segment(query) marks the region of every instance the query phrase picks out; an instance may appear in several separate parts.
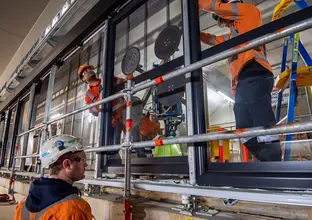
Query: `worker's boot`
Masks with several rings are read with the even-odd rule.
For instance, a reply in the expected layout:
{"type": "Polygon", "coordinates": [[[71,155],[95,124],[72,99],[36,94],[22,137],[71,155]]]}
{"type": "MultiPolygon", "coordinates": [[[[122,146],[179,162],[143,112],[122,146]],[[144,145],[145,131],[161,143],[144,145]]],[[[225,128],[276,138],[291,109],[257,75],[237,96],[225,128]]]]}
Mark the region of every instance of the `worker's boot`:
{"type": "Polygon", "coordinates": [[[282,155],[281,146],[279,140],[278,142],[266,143],[259,143],[261,150],[258,154],[259,160],[264,162],[265,161],[281,161],[282,155]]]}
{"type": "Polygon", "coordinates": [[[280,142],[262,143],[258,143],[257,138],[253,138],[249,140],[244,144],[251,154],[257,159],[262,162],[277,161],[281,161],[282,152],[281,149],[280,142]]]}

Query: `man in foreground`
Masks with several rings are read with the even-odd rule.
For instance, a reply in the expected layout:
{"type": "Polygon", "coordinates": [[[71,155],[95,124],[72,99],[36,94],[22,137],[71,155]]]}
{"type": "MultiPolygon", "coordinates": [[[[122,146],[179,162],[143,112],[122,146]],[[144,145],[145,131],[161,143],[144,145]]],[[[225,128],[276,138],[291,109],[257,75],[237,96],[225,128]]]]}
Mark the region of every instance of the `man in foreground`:
{"type": "Polygon", "coordinates": [[[77,187],[72,186],[74,182],[81,180],[85,177],[86,157],[80,141],[73,136],[67,135],[57,135],[45,141],[42,147],[42,152],[40,156],[41,163],[44,168],[49,168],[50,178],[40,178],[39,180],[35,180],[31,185],[28,197],[18,204],[14,215],[13,220],[45,220],[49,219],[88,220],[92,220],[92,215],[90,206],[84,199],[80,197],[80,192],[77,187]]]}

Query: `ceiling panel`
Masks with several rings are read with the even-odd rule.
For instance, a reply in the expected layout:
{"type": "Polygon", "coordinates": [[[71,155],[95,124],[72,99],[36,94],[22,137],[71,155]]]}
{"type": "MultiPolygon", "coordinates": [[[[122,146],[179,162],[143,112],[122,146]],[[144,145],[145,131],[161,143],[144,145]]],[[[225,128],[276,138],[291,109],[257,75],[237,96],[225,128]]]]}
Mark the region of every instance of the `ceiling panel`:
{"type": "Polygon", "coordinates": [[[49,0],[29,0],[25,1],[19,0],[12,0],[10,1],[0,1],[0,6],[1,10],[0,17],[0,29],[16,35],[17,36],[24,38],[27,34],[46,6],[49,0]]]}
{"type": "Polygon", "coordinates": [[[1,9],[0,18],[0,75],[1,75],[28,33],[31,29],[46,6],[50,0],[29,0],[25,1],[19,0],[13,0],[9,1],[0,1],[0,7],[1,9]]]}
{"type": "Polygon", "coordinates": [[[0,30],[0,49],[1,47],[0,54],[0,74],[3,71],[11,59],[12,56],[14,55],[16,50],[19,46],[23,40],[22,38],[18,37],[15,36],[6,32],[0,30]]]}

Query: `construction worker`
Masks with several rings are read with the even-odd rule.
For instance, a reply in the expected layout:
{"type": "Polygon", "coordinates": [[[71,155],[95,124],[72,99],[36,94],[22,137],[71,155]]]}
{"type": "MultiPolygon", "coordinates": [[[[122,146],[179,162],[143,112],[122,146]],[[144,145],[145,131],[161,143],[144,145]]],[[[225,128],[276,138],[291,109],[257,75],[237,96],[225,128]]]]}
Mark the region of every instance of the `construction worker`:
{"type": "MultiPolygon", "coordinates": [[[[94,67],[90,65],[81,65],[78,70],[78,74],[79,78],[89,86],[85,96],[85,102],[87,105],[100,100],[100,93],[102,89],[101,83],[101,79],[97,78],[96,74],[94,71],[94,67]]],[[[117,99],[113,100],[112,105],[112,126],[114,129],[115,139],[113,144],[119,144],[121,137],[121,132],[125,130],[125,126],[123,121],[123,114],[125,109],[126,103],[125,99],[122,97],[117,99]]],[[[98,116],[99,110],[99,105],[90,109],[89,112],[95,116],[98,116]]],[[[125,81],[118,77],[114,77],[114,86],[121,83],[125,81]]],[[[136,149],[136,151],[140,157],[145,157],[144,149],[136,149]]],[[[112,154],[116,154],[118,152],[111,152],[112,154]]]]}
{"type": "MultiPolygon", "coordinates": [[[[88,84],[88,89],[85,96],[85,104],[91,104],[100,100],[100,93],[103,89],[101,85],[101,79],[99,79],[94,71],[95,68],[91,65],[81,65],[78,70],[78,75],[80,79],[84,82],[88,84]]],[[[123,122],[123,111],[125,110],[126,100],[122,97],[113,100],[112,105],[112,127],[115,128],[110,131],[112,136],[114,136],[114,143],[110,144],[120,144],[121,135],[122,131],[125,131],[125,126],[123,122]]],[[[100,110],[99,105],[88,110],[92,115],[97,116],[100,110]]],[[[125,81],[122,78],[114,77],[114,86],[125,81]]],[[[110,152],[114,154],[118,152],[116,152],[110,152]]]]}
{"type": "Polygon", "coordinates": [[[160,125],[159,121],[155,120],[157,121],[154,120],[154,115],[148,112],[147,114],[143,115],[140,121],[140,132],[142,141],[151,140],[157,136],[157,134],[159,134],[161,130],[160,129],[160,125]]]}
{"type": "MultiPolygon", "coordinates": [[[[100,100],[100,93],[103,89],[101,85],[101,79],[97,78],[96,74],[94,71],[95,68],[91,65],[83,65],[79,67],[78,71],[78,75],[80,79],[84,82],[88,84],[88,89],[85,96],[85,102],[86,104],[90,104],[96,102],[100,100]]],[[[126,102],[125,102],[124,98],[119,98],[115,100],[114,100],[112,104],[113,106],[113,127],[114,127],[117,121],[121,121],[122,117],[122,111],[124,110],[126,102]]],[[[92,108],[88,111],[93,115],[98,117],[99,110],[99,106],[97,106],[92,108]]],[[[122,78],[114,77],[114,85],[120,84],[121,83],[125,81],[122,78]]]]}
{"type": "MultiPolygon", "coordinates": [[[[276,122],[273,110],[271,104],[271,93],[274,81],[272,70],[266,56],[265,45],[260,47],[244,52],[229,58],[228,60],[232,77],[232,91],[235,98],[234,111],[237,129],[261,126],[267,126],[274,125],[276,122]]],[[[262,16],[259,10],[251,4],[244,3],[240,0],[198,0],[199,8],[203,10],[211,12],[214,19],[218,22],[220,29],[225,27],[230,29],[230,34],[218,36],[202,32],[200,33],[201,41],[206,44],[211,45],[217,45],[227,40],[262,26],[262,16]]],[[[278,136],[266,136],[262,137],[255,137],[241,140],[251,153],[260,161],[281,161],[281,149],[278,136]]],[[[235,47],[237,48],[245,46],[248,42],[235,47]]]]}
{"type": "Polygon", "coordinates": [[[49,168],[50,178],[40,178],[39,180],[35,180],[31,185],[28,196],[18,204],[14,215],[13,220],[42,220],[49,219],[88,220],[92,220],[92,215],[90,206],[84,199],[80,197],[80,193],[79,189],[73,186],[73,183],[83,179],[86,165],[86,156],[83,150],[81,142],[73,136],[67,135],[57,135],[44,142],[40,156],[41,164],[44,168],[49,168]]]}

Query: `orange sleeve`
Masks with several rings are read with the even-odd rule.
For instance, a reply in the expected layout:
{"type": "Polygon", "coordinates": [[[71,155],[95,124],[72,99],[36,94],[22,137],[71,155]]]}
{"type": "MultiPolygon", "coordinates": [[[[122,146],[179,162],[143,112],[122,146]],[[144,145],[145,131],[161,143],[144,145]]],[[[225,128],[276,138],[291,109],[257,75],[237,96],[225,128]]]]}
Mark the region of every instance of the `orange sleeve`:
{"type": "MultiPolygon", "coordinates": [[[[25,202],[25,198],[24,200],[20,201],[16,207],[16,208],[13,218],[12,216],[12,220],[22,220],[23,218],[22,214],[22,210],[23,202],[25,202]]],[[[36,213],[30,213],[29,211],[29,215],[30,219],[33,219],[34,218],[36,213]]]]}
{"type": "Polygon", "coordinates": [[[91,105],[92,101],[89,96],[85,95],[85,104],[89,105],[90,103],[91,105]]]}
{"type": "Polygon", "coordinates": [[[222,18],[235,21],[235,20],[239,20],[243,19],[246,14],[254,13],[254,11],[258,9],[250,4],[242,3],[222,3],[217,0],[198,0],[198,4],[200,9],[210,12],[214,13],[222,18]]]}
{"type": "MultiPolygon", "coordinates": [[[[93,103],[93,99],[92,101],[91,98],[89,96],[85,95],[85,104],[88,105],[93,103]]],[[[95,113],[91,110],[93,109],[89,109],[89,113],[90,113],[95,116],[97,116],[97,114],[93,114],[95,113]]],[[[93,107],[98,111],[99,110],[99,106],[95,106],[97,107],[93,107]]]]}
{"type": "Polygon", "coordinates": [[[92,220],[92,215],[90,211],[90,213],[85,211],[77,211],[75,212],[66,218],[66,219],[71,220],[92,220]]]}
{"type": "Polygon", "coordinates": [[[230,38],[230,35],[228,34],[223,35],[219,36],[216,36],[208,33],[200,32],[200,37],[202,42],[209,45],[216,45],[222,43],[230,38]]]}

